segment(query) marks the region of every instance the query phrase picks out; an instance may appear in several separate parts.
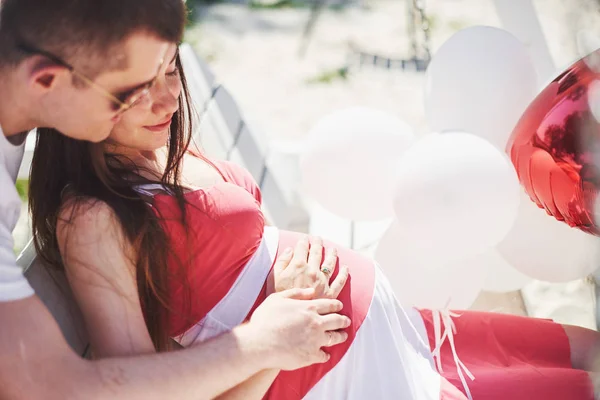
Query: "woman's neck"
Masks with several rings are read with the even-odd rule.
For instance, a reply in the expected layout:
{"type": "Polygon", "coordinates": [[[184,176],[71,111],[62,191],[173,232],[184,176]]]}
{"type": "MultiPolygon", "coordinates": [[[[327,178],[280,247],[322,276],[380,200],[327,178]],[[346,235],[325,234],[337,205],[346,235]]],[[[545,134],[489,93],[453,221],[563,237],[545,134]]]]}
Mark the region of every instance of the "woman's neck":
{"type": "Polygon", "coordinates": [[[107,143],[104,143],[104,151],[117,157],[122,162],[130,164],[138,170],[140,175],[149,179],[159,179],[163,176],[165,169],[166,153],[164,148],[149,151],[134,149],[107,143]]]}

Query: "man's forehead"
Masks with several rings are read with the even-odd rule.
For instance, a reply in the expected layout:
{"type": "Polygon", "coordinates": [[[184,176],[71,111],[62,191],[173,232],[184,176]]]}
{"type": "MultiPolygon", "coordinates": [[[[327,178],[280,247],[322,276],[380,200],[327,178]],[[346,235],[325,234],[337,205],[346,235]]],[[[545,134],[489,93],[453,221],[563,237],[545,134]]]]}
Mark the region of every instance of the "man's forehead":
{"type": "Polygon", "coordinates": [[[132,68],[147,67],[151,69],[157,69],[163,62],[165,57],[169,56],[171,51],[175,51],[176,45],[159,39],[154,36],[139,34],[131,36],[116,54],[117,62],[125,66],[125,68],[132,68]]]}
{"type": "Polygon", "coordinates": [[[157,39],[151,40],[143,40],[129,41],[118,50],[114,51],[107,62],[112,68],[108,68],[108,75],[113,75],[105,79],[119,79],[118,76],[129,81],[144,82],[155,77],[164,62],[169,62],[168,57],[176,51],[176,44],[158,40],[157,39]]]}
{"type": "Polygon", "coordinates": [[[128,65],[128,58],[126,52],[122,49],[121,49],[114,52],[114,56],[112,59],[111,66],[111,70],[123,70],[127,69],[128,65]]]}

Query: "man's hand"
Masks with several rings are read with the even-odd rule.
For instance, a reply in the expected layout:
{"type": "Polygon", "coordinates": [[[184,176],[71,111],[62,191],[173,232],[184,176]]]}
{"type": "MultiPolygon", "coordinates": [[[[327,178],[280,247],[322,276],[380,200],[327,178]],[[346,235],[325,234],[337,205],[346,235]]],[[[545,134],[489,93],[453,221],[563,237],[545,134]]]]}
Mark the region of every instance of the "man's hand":
{"type": "Polygon", "coordinates": [[[335,248],[328,249],[325,259],[323,261],[323,243],[321,238],[314,238],[310,244],[308,238],[303,238],[297,244],[294,250],[288,249],[279,256],[273,268],[274,287],[272,291],[277,292],[293,288],[314,288],[315,298],[337,298],[346,283],[348,276],[348,268],[343,266],[335,279],[330,285],[329,281],[336,267],[337,261],[337,252],[335,248]]]}
{"type": "Polygon", "coordinates": [[[314,295],[314,288],[306,289],[292,289],[270,295],[254,312],[248,325],[254,330],[254,336],[265,346],[273,350],[269,352],[273,357],[273,368],[288,370],[298,369],[316,363],[322,363],[329,360],[329,355],[321,348],[331,346],[344,342],[347,338],[347,333],[340,330],[350,326],[350,318],[337,314],[342,308],[342,303],[334,299],[312,299],[314,295]]]}

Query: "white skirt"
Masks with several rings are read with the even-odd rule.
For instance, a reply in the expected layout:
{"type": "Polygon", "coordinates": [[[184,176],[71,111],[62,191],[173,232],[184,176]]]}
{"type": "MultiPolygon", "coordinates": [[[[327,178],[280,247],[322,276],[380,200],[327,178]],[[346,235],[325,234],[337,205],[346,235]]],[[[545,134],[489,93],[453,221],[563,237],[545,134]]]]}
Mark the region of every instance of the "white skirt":
{"type": "Polygon", "coordinates": [[[361,400],[372,399],[383,400],[440,400],[441,378],[436,370],[428,343],[427,333],[420,313],[414,309],[404,310],[395,297],[389,283],[377,266],[376,273],[374,296],[367,315],[359,329],[351,346],[340,362],[311,389],[304,399],[315,400],[361,400]]]}

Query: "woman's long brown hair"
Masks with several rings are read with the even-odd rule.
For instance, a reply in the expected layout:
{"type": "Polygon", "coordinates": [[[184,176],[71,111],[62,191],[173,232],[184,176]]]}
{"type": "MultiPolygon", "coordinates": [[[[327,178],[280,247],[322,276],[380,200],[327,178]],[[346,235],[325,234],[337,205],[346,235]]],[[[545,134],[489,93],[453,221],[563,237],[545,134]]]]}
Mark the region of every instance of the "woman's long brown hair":
{"type": "Polygon", "coordinates": [[[179,108],[171,122],[166,168],[162,177],[153,182],[142,177],[129,162],[99,150],[99,145],[69,138],[52,129],[38,129],[37,141],[31,168],[29,199],[35,246],[38,254],[51,267],[64,269],[58,246],[56,228],[61,208],[67,199],[70,205],[80,206],[91,199],[103,202],[110,206],[121,225],[124,235],[134,247],[137,258],[135,262],[137,287],[147,326],[156,349],[162,351],[170,349],[168,331],[169,295],[167,263],[170,255],[169,240],[161,225],[159,218],[148,203],[149,199],[134,190],[133,183],[159,183],[169,188],[181,208],[181,223],[185,224],[185,207],[184,190],[180,184],[181,162],[191,140],[191,121],[192,107],[179,56],[177,62],[183,90],[179,98],[179,108]]]}

